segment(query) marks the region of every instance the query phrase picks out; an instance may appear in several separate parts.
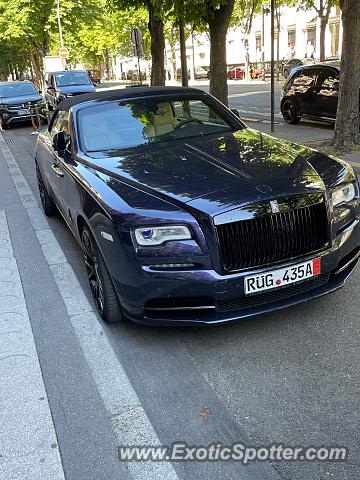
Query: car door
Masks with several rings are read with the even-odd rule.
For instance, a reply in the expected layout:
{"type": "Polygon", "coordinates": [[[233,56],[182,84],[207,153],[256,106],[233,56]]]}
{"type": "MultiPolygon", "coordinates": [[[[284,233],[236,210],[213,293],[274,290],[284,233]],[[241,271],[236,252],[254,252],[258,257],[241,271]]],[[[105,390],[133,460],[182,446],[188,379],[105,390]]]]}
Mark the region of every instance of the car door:
{"type": "Polygon", "coordinates": [[[70,228],[75,231],[75,225],[76,215],[80,208],[81,201],[79,191],[77,187],[77,181],[78,173],[77,169],[78,165],[73,157],[74,133],[72,126],[72,115],[70,112],[66,112],[61,122],[61,131],[64,133],[66,149],[62,152],[56,152],[56,166],[60,174],[59,190],[61,195],[62,213],[70,228]]]}
{"type": "Polygon", "coordinates": [[[61,186],[62,174],[57,164],[57,156],[53,148],[53,140],[54,136],[61,128],[63,118],[66,112],[57,112],[53,118],[50,125],[50,130],[43,135],[43,147],[38,154],[42,157],[38,159],[42,175],[50,193],[52,198],[61,211],[62,205],[61,186]]]}
{"type": "Polygon", "coordinates": [[[300,68],[295,77],[292,83],[291,89],[291,93],[295,96],[295,100],[298,108],[299,113],[305,115],[315,115],[317,111],[314,103],[316,82],[318,74],[318,70],[315,68],[300,68]]]}
{"type": "Polygon", "coordinates": [[[324,67],[321,71],[318,77],[317,84],[315,90],[315,97],[316,108],[321,116],[326,117],[332,118],[336,118],[337,106],[338,102],[339,84],[339,71],[333,68],[324,67]]]}

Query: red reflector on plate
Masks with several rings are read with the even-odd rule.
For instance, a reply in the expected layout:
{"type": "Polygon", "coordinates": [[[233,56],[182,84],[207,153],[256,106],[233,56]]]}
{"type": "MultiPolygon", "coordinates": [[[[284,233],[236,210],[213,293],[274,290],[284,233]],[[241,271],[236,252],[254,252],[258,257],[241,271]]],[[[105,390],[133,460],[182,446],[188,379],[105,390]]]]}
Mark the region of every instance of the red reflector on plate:
{"type": "Polygon", "coordinates": [[[321,272],[321,259],[319,258],[313,260],[313,275],[319,275],[321,272]]]}

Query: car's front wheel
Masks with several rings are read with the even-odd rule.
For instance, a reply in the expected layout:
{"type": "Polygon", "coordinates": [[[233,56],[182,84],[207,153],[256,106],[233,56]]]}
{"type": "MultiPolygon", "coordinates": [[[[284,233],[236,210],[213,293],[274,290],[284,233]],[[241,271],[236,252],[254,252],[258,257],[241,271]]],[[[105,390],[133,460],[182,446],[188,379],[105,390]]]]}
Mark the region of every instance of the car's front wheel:
{"type": "Polygon", "coordinates": [[[287,78],[289,75],[289,71],[286,69],[284,69],[283,74],[284,78],[287,78]]]}
{"type": "Polygon", "coordinates": [[[296,124],[300,122],[300,117],[298,114],[296,105],[294,101],[290,99],[286,99],[282,102],[281,107],[281,112],[286,123],[291,124],[296,124]]]}
{"type": "Polygon", "coordinates": [[[89,284],[97,309],[104,320],[109,323],[114,323],[122,320],[123,316],[112,281],[100,252],[91,233],[86,226],[81,231],[81,240],[84,259],[86,267],[89,284]]]}

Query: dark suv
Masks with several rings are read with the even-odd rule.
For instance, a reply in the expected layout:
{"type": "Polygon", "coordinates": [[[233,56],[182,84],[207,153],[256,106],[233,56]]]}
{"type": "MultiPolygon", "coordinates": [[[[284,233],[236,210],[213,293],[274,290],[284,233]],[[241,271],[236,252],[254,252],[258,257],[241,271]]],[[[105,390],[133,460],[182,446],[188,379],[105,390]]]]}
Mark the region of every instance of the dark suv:
{"type": "Polygon", "coordinates": [[[26,81],[15,81],[13,82],[0,82],[0,117],[2,129],[6,129],[12,124],[25,121],[29,121],[31,119],[31,115],[36,116],[36,108],[41,119],[46,120],[46,115],[45,102],[43,98],[36,89],[33,83],[26,81]]]}
{"type": "Polygon", "coordinates": [[[291,124],[297,124],[303,116],[331,119],[336,119],[338,98],[340,67],[340,62],[302,66],[294,69],[285,83],[283,87],[280,108],[285,121],[291,124]]]}
{"type": "Polygon", "coordinates": [[[87,93],[95,91],[94,86],[87,72],[85,71],[62,71],[49,73],[46,92],[46,99],[49,110],[54,110],[60,102],[66,98],[81,94],[87,93]]]}

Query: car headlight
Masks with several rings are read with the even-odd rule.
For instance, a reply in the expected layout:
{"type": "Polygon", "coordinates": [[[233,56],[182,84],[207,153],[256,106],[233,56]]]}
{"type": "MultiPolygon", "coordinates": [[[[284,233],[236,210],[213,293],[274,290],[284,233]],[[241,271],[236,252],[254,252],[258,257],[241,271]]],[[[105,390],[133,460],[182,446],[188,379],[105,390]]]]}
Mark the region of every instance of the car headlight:
{"type": "Polygon", "coordinates": [[[188,227],[181,225],[176,225],[172,226],[168,226],[148,227],[137,228],[134,232],[136,241],[139,245],[144,246],[153,246],[160,245],[168,241],[185,240],[191,239],[191,233],[188,227]]]}
{"type": "Polygon", "coordinates": [[[333,206],[336,206],[343,203],[347,203],[351,201],[355,198],[356,193],[354,184],[353,183],[349,183],[349,184],[344,185],[335,189],[332,193],[332,198],[333,206]]]}

